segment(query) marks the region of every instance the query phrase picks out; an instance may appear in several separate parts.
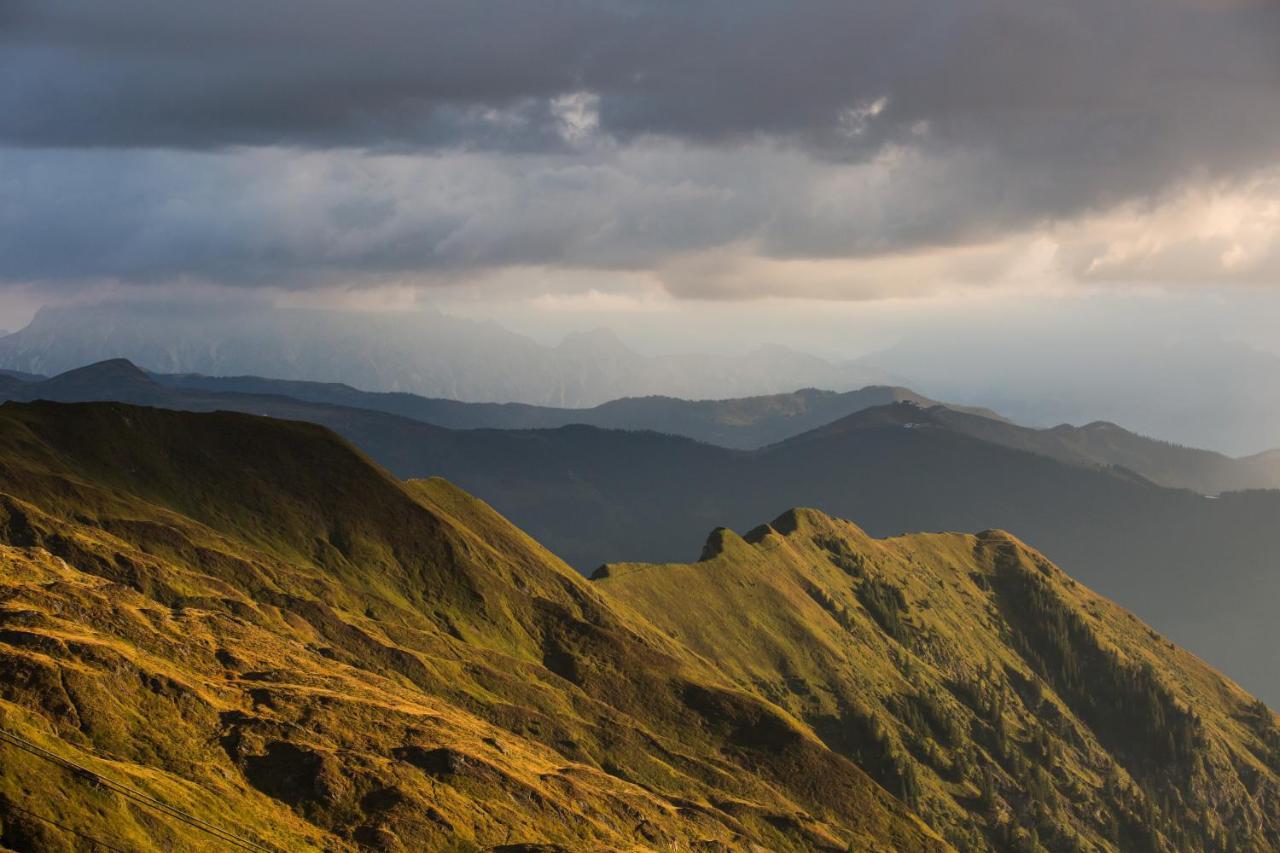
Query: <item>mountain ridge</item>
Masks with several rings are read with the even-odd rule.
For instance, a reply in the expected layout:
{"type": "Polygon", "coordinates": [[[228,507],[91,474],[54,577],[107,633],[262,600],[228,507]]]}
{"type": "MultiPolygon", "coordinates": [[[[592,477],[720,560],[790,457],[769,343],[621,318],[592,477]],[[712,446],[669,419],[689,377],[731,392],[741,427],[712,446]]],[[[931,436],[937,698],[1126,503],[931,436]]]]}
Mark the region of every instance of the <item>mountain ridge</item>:
{"type": "MultiPolygon", "coordinates": [[[[366,392],[338,383],[316,383],[244,377],[148,374],[153,381],[180,393],[196,392],[294,398],[298,401],[383,412],[454,429],[547,429],[581,423],[607,429],[645,429],[689,437],[703,442],[736,449],[757,449],[809,432],[838,429],[838,422],[868,408],[911,402],[924,411],[943,407],[929,417],[979,438],[1078,465],[1126,468],[1162,485],[1211,494],[1248,489],[1280,487],[1280,450],[1239,458],[1147,438],[1102,420],[1079,427],[1064,424],[1044,429],[1022,428],[987,410],[936,402],[903,387],[873,386],[841,393],[809,389],[758,397],[717,400],[685,400],[661,396],[616,399],[588,409],[563,409],[512,403],[488,404],[424,398],[409,394],[366,392]]],[[[59,387],[50,380],[10,382],[0,387],[0,394],[17,400],[42,395],[64,400],[112,398],[165,406],[165,396],[143,386],[139,376],[121,387],[112,372],[126,369],[112,361],[99,374],[96,388],[90,380],[93,364],[56,377],[65,386],[69,377],[81,376],[82,389],[59,387]]]]}
{"type": "Polygon", "coordinates": [[[1158,333],[1143,335],[1138,328],[1082,339],[1078,331],[1053,323],[1018,324],[993,316],[975,324],[954,324],[907,337],[886,349],[865,357],[862,361],[896,373],[935,397],[960,399],[993,408],[1019,423],[1048,427],[1061,422],[1084,423],[1100,420],[1116,421],[1133,430],[1187,446],[1208,447],[1235,456],[1274,447],[1280,439],[1280,357],[1267,345],[1250,344],[1235,338],[1195,334],[1178,342],[1158,333]]]}
{"type": "MultiPolygon", "coordinates": [[[[268,847],[286,849],[477,849],[516,845],[636,849],[673,847],[865,850],[1213,849],[1230,844],[1276,849],[1280,732],[1270,711],[1003,532],[874,540],[862,529],[812,509],[792,509],[743,537],[719,527],[694,573],[717,578],[711,586],[665,577],[680,567],[617,568],[602,580],[586,581],[487,505],[444,480],[398,481],[337,435],[314,425],[226,412],[201,414],[108,403],[0,405],[0,726],[56,754],[268,847]],[[1107,677],[1132,707],[1091,709],[1049,655],[1055,641],[976,625],[1027,609],[1000,596],[1025,592],[1068,626],[1066,650],[1107,677]],[[1128,654],[1148,655],[1156,674],[1146,677],[1089,638],[1112,631],[1128,654]],[[1128,747],[1113,733],[1163,714],[1151,731],[1174,736],[1171,754],[1153,736],[1128,747]],[[710,647],[693,631],[739,625],[710,647]],[[1195,700],[1200,722],[1183,722],[1176,702],[1195,700]]],[[[123,846],[218,849],[187,827],[132,808],[111,794],[1,743],[0,836],[8,846],[54,848],[68,844],[67,831],[32,818],[54,809],[62,826],[123,846]]]]}
{"type": "MultiPolygon", "coordinates": [[[[1280,638],[1267,603],[1278,594],[1274,555],[1280,552],[1280,493],[1230,492],[1212,501],[1197,493],[1159,487],[1120,468],[1066,463],[1045,455],[988,441],[953,427],[957,415],[904,407],[890,424],[819,435],[746,453],[672,436],[572,426],[549,430],[449,430],[409,419],[358,409],[307,404],[281,397],[187,392],[156,404],[151,396],[134,401],[197,411],[229,409],[321,424],[340,433],[401,478],[442,476],[481,497],[583,573],[622,558],[661,562],[696,557],[712,527],[746,530],[784,505],[813,505],[840,517],[856,517],[876,536],[914,530],[1014,529],[1087,585],[1139,612],[1147,621],[1272,701],[1280,701],[1280,670],[1263,649],[1280,638]],[[928,429],[904,429],[897,421],[929,418],[938,424],[928,429]]],[[[863,421],[886,415],[871,411],[863,421]]]]}
{"type": "MultiPolygon", "coordinates": [[[[10,403],[0,407],[0,556],[6,563],[0,621],[0,715],[6,728],[118,780],[285,848],[439,849],[522,842],[621,847],[663,845],[686,839],[724,846],[758,843],[785,850],[832,846],[943,848],[935,834],[845,758],[826,750],[804,725],[759,697],[733,688],[715,669],[616,604],[481,503],[441,481],[400,483],[332,433],[315,426],[229,413],[193,414],[112,404],[10,403]]],[[[135,844],[202,849],[184,828],[137,818],[68,780],[7,759],[0,783],[0,824],[7,844],[57,846],[64,836],[25,817],[33,791],[60,808],[60,820],[135,844]]]]}
{"type": "Polygon", "coordinates": [[[791,438],[805,440],[872,425],[868,418],[880,418],[882,422],[894,421],[904,426],[915,421],[922,425],[944,426],[965,434],[1013,449],[1024,450],[1076,465],[1126,469],[1164,487],[1189,489],[1210,496],[1232,491],[1280,488],[1280,452],[1270,451],[1246,457],[1230,457],[1208,450],[1187,447],[1140,435],[1108,421],[1096,421],[1080,426],[1065,424],[1041,429],[1022,426],[1001,418],[990,418],[977,411],[938,403],[904,400],[885,406],[854,412],[821,427],[791,438]]]}
{"type": "MultiPolygon", "coordinates": [[[[1199,768],[1216,767],[1244,791],[1249,773],[1237,778],[1231,768],[1259,761],[1268,766],[1269,711],[1260,716],[1244,693],[1191,656],[1173,649],[1121,609],[1090,592],[1008,532],[993,529],[976,534],[914,534],[875,540],[855,524],[799,507],[741,537],[723,529],[715,531],[697,564],[604,566],[594,580],[748,684],[807,721],[836,749],[855,719],[879,735],[881,748],[848,747],[877,761],[882,784],[902,790],[960,848],[974,842],[973,801],[982,801],[1006,849],[1072,849],[1107,843],[1087,836],[1090,811],[1073,811],[1081,802],[1071,765],[1104,786],[1116,774],[1145,795],[1165,802],[1172,791],[1221,791],[1217,784],[1192,781],[1199,768]],[[1119,713],[1154,714],[1161,722],[1137,718],[1124,725],[1092,703],[1131,678],[1146,682],[1157,704],[1119,713]],[[1206,755],[1167,776],[1142,751],[1164,752],[1161,727],[1188,727],[1186,751],[1206,755]],[[1255,742],[1233,758],[1213,744],[1242,723],[1255,742]],[[977,752],[957,765],[954,746],[965,732],[985,730],[984,714],[991,724],[990,737],[969,742],[977,752]],[[1062,635],[1045,633],[1021,616],[1028,609],[1065,627],[1062,635]],[[1214,705],[1192,697],[1215,694],[1227,700],[1222,716],[1208,717],[1214,705]],[[1091,666],[1094,681],[1083,687],[1073,666],[1091,666]],[[1054,745],[1069,730],[1083,736],[1054,745]],[[974,775],[970,760],[987,769],[974,775]]],[[[1275,845],[1204,827],[1165,825],[1157,809],[1108,827],[1112,841],[1127,849],[1195,848],[1198,844],[1275,845]],[[1214,841],[1197,842],[1191,837],[1202,830],[1214,841]]],[[[1207,825],[1226,812],[1222,804],[1205,809],[1207,825]]],[[[1259,819],[1270,807],[1268,793],[1257,803],[1259,819]]]]}
{"type": "MultiPolygon", "coordinates": [[[[549,428],[578,424],[617,429],[651,429],[737,449],[754,449],[865,407],[909,399],[926,406],[939,404],[904,387],[874,385],[842,393],[806,387],[792,392],[738,398],[689,400],[661,394],[613,399],[588,408],[541,407],[518,403],[471,403],[392,392],[364,392],[339,383],[314,383],[276,380],[259,377],[212,377],[189,375],[150,374],[160,384],[180,389],[290,396],[305,402],[343,405],[396,414],[455,429],[490,428],[514,429],[549,428]]],[[[971,410],[991,419],[1000,419],[993,411],[971,410]]]]}

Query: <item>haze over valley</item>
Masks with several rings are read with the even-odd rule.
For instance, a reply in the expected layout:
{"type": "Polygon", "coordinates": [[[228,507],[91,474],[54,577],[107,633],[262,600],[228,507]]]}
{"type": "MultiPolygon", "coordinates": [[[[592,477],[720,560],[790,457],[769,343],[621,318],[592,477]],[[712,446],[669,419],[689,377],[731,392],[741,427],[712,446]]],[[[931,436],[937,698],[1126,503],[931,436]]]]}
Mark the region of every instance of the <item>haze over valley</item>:
{"type": "MultiPolygon", "coordinates": [[[[667,396],[690,400],[718,400],[810,390],[847,392],[873,385],[907,387],[925,397],[998,412],[1028,426],[1086,425],[1103,420],[1166,441],[1245,457],[1280,445],[1280,356],[1265,349],[1266,335],[1243,341],[1221,337],[1217,326],[1233,319],[1227,311],[1194,299],[1155,311],[1160,321],[1134,328],[1130,319],[1100,321],[1100,305],[1063,308],[1070,322],[1012,309],[1007,321],[967,309],[921,307],[917,318],[882,324],[869,317],[849,320],[843,340],[816,340],[802,326],[823,326],[821,313],[805,313],[799,330],[776,326],[754,341],[739,334],[717,345],[716,333],[750,325],[759,308],[725,320],[705,319],[709,337],[670,336],[683,324],[674,318],[653,320],[638,333],[609,313],[578,318],[574,331],[530,336],[497,323],[421,306],[400,310],[360,311],[169,299],[165,301],[108,300],[41,310],[24,326],[0,339],[0,369],[48,376],[120,356],[154,373],[303,380],[468,402],[517,403],[560,408],[591,408],[624,397],[667,396]]],[[[1280,301],[1253,299],[1254,319],[1280,316],[1280,301]]],[[[1139,308],[1122,303],[1122,318],[1139,308]]]]}

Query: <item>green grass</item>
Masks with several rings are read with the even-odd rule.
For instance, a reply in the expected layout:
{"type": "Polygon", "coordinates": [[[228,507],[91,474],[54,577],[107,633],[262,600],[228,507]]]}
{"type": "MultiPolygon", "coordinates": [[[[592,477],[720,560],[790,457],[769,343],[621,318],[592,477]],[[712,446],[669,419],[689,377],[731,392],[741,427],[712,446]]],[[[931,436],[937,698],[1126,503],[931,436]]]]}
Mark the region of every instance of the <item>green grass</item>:
{"type": "MultiPolygon", "coordinates": [[[[0,407],[0,707],[7,726],[39,737],[50,749],[277,848],[465,849],[532,841],[582,848],[662,848],[698,842],[777,849],[927,849],[942,842],[850,760],[827,749],[808,727],[661,633],[627,606],[613,601],[482,503],[441,481],[399,483],[332,434],[315,427],[231,414],[197,415],[121,406],[38,404],[0,407]],[[450,757],[434,763],[413,760],[423,754],[450,757]]],[[[73,837],[28,815],[43,802],[71,829],[136,847],[196,848],[200,835],[48,772],[5,760],[0,805],[0,844],[57,848],[73,837]]]]}
{"type": "Polygon", "coordinates": [[[766,696],[811,726],[828,747],[853,759],[957,846],[966,849],[1136,850],[1275,849],[1278,843],[1277,765],[1269,759],[1275,716],[1201,661],[1174,647],[1128,613],[1085,589],[1021,542],[1005,533],[916,535],[876,541],[852,525],[811,510],[795,510],[742,538],[718,530],[704,560],[694,564],[607,566],[595,583],[726,672],[740,685],[766,696]]]}
{"type": "MultiPolygon", "coordinates": [[[[1006,533],[916,535],[876,541],[851,523],[796,509],[744,536],[719,528],[694,565],[611,565],[590,583],[480,500],[441,480],[398,482],[333,434],[307,425],[221,413],[201,416],[118,404],[0,406],[0,725],[100,773],[277,849],[477,849],[533,841],[580,849],[682,849],[696,844],[793,850],[1144,850],[1277,849],[1280,725],[1267,708],[1006,533]]],[[[205,837],[0,745],[0,846],[75,850],[78,831],[127,848],[215,849],[205,837]]]]}

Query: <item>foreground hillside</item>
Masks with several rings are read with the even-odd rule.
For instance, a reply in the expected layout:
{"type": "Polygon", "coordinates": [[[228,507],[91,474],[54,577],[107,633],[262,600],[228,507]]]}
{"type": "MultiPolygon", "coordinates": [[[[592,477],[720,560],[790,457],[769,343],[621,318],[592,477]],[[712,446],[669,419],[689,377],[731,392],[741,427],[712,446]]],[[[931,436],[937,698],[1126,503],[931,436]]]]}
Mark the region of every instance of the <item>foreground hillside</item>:
{"type": "Polygon", "coordinates": [[[580,849],[1009,849],[1277,849],[1277,731],[1274,716],[1244,693],[1003,534],[871,540],[851,525],[799,510],[744,539],[719,530],[695,567],[614,567],[590,583],[480,502],[440,480],[400,483],[329,432],[308,425],[229,414],[200,415],[109,404],[0,406],[0,843],[14,849],[74,849],[92,839],[121,848],[228,849],[238,844],[276,849],[470,849],[537,843],[580,849]],[[188,824],[120,792],[148,795],[191,820],[188,824]]]}
{"type": "MultiPolygon", "coordinates": [[[[926,849],[940,845],[934,833],[848,759],[827,749],[808,727],[766,701],[734,686],[717,670],[604,597],[574,572],[477,501],[439,481],[406,485],[395,481],[330,433],[311,426],[233,415],[195,415],[113,405],[0,407],[0,727],[36,747],[269,848],[459,849],[534,841],[578,847],[662,847],[696,841],[711,847],[926,849]]],[[[19,850],[74,847],[77,832],[122,848],[225,849],[224,843],[127,801],[115,791],[5,743],[0,786],[0,842],[19,850]]]]}
{"type": "Polygon", "coordinates": [[[1006,533],[911,535],[876,541],[854,525],[811,510],[793,510],[742,537],[724,529],[714,532],[698,564],[608,565],[596,574],[598,584],[727,672],[743,688],[767,697],[809,724],[832,749],[851,756],[960,847],[974,849],[993,842],[1002,849],[1240,850],[1273,849],[1280,841],[1280,730],[1272,713],[1197,659],[1173,646],[1128,613],[1076,583],[1036,552],[1006,533]]]}

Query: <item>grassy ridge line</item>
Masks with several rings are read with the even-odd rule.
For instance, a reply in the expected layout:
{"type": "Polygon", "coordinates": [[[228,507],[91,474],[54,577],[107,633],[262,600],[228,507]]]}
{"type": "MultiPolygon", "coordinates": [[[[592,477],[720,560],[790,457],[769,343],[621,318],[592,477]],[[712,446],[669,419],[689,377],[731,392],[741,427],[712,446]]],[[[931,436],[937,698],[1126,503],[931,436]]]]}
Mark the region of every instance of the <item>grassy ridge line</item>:
{"type": "Polygon", "coordinates": [[[806,720],[831,748],[851,756],[960,848],[1163,850],[1276,849],[1280,824],[1280,734],[1274,714],[1200,660],[1175,647],[1119,607],[1093,594],[1008,533],[922,534],[876,540],[856,526],[811,510],[793,510],[742,537],[726,529],[714,532],[699,563],[607,566],[595,582],[754,690],[806,720]]]}
{"type": "MultiPolygon", "coordinates": [[[[0,408],[0,541],[5,542],[0,588],[0,700],[81,755],[112,755],[134,780],[156,773],[216,790],[245,826],[282,826],[288,848],[370,846],[391,849],[456,849],[533,840],[583,847],[662,847],[695,840],[729,847],[903,849],[939,846],[931,831],[848,760],[827,750],[808,727],[728,679],[610,599],[488,509],[444,483],[399,484],[332,435],[315,428],[238,415],[203,416],[114,405],[38,405],[0,408]]],[[[106,837],[137,836],[154,845],[192,843],[133,815],[65,802],[75,826],[106,837]]],[[[0,831],[28,846],[57,846],[59,839],[14,811],[0,813],[0,831]]],[[[51,780],[4,776],[5,781],[52,798],[51,780]]],[[[191,802],[192,813],[213,819],[213,809],[191,802]]]]}

